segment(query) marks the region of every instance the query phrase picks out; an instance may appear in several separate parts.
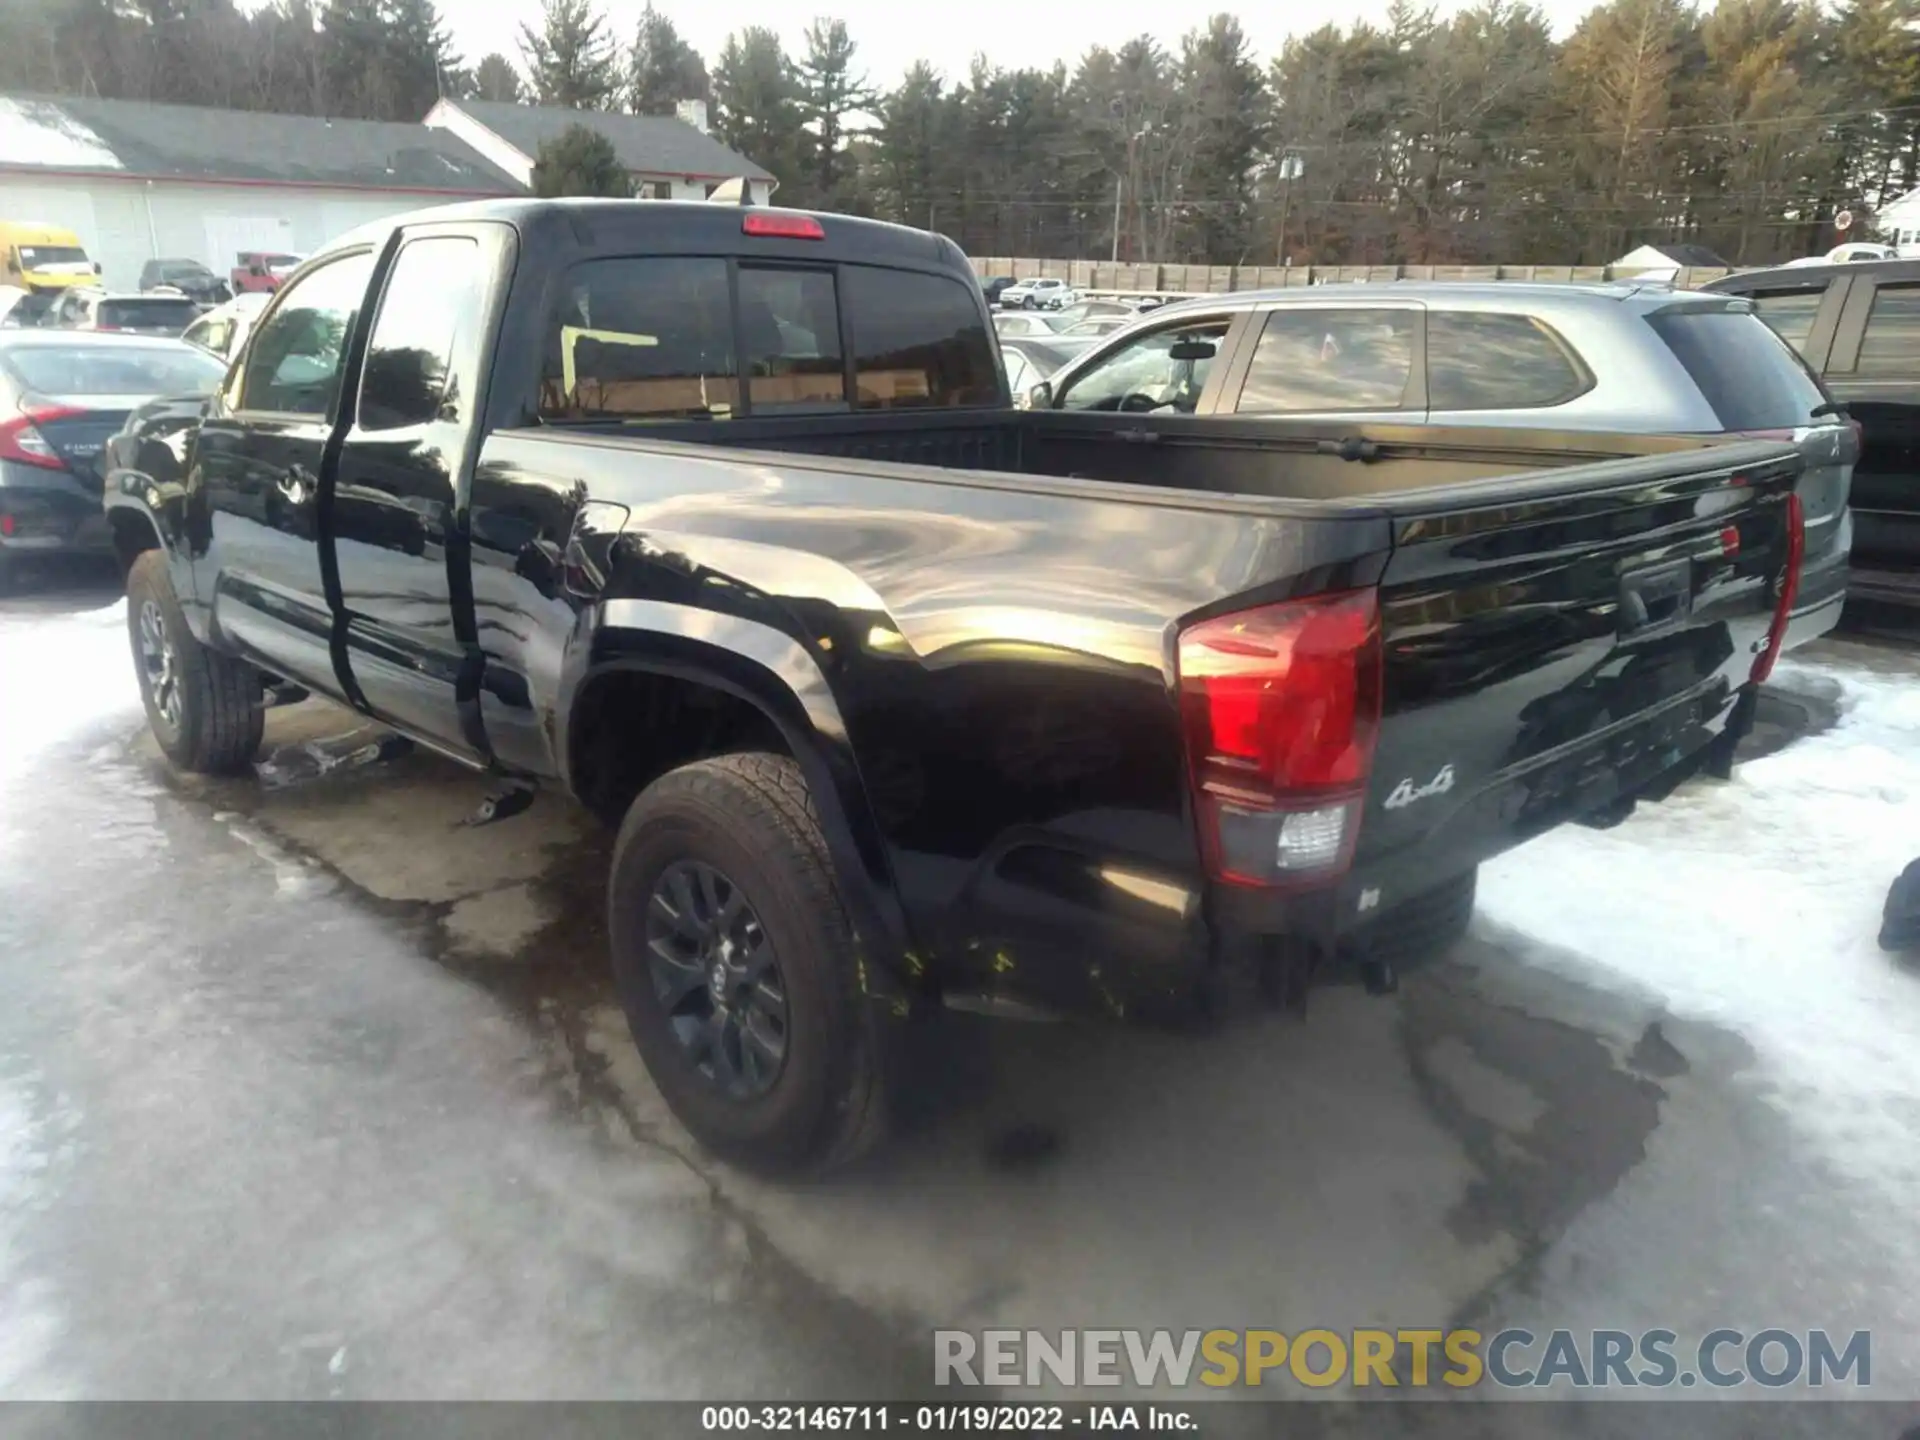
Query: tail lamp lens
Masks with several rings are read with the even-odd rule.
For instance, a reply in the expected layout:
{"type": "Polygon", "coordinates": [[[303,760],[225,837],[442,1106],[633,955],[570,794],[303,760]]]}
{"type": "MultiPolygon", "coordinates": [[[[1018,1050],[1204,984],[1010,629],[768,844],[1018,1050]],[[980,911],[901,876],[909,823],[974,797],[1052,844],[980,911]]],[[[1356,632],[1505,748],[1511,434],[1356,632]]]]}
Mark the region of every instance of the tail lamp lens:
{"type": "Polygon", "coordinates": [[[1805,543],[1804,511],[1799,494],[1791,493],[1787,497],[1787,561],[1764,650],[1754,660],[1750,679],[1756,684],[1766,681],[1770,676],[1784,644],[1792,610],[1795,603],[1803,564],[1805,543]]]}
{"type": "Polygon", "coordinates": [[[1202,847],[1212,877],[1229,883],[1263,887],[1307,885],[1339,876],[1351,860],[1380,717],[1381,632],[1376,592],[1366,589],[1286,602],[1205,620],[1180,633],[1178,645],[1179,694],[1202,847]]]}

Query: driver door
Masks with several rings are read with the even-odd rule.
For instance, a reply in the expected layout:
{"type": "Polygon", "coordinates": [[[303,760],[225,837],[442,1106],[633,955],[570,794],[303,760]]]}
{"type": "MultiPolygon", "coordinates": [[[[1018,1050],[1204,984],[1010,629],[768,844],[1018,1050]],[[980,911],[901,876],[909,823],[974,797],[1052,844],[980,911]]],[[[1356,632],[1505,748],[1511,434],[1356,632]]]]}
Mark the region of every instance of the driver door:
{"type": "Polygon", "coordinates": [[[1055,373],[1051,408],[1034,416],[1033,438],[1039,449],[1037,469],[1042,473],[1137,483],[1164,484],[1168,458],[1166,440],[1195,432],[1194,418],[1211,415],[1244,320],[1236,313],[1184,315],[1146,330],[1136,331],[1055,373]]]}
{"type": "Polygon", "coordinates": [[[189,484],[189,504],[204,508],[209,528],[207,545],[195,564],[195,596],[211,608],[210,622],[228,645],[264,668],[341,699],[332,652],[332,616],[322,572],[319,500],[327,454],[337,417],[347,353],[372,272],[373,254],[361,249],[328,261],[285,290],[252,333],[242,361],[232,369],[201,424],[189,484]]]}

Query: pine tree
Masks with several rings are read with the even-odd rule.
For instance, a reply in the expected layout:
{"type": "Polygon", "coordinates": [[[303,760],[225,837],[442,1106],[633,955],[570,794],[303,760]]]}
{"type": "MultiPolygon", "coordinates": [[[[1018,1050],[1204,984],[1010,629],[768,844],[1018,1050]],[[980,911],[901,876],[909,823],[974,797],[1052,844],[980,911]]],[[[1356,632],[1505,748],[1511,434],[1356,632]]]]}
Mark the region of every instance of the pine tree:
{"type": "Polygon", "coordinates": [[[1213,264],[1243,263],[1252,243],[1254,171],[1268,127],[1268,98],[1264,81],[1239,22],[1230,15],[1214,15],[1205,31],[1190,33],[1183,42],[1181,85],[1192,105],[1195,130],[1191,183],[1205,198],[1196,216],[1198,250],[1213,264]]]}
{"type": "Polygon", "coordinates": [[[957,198],[955,103],[945,92],[943,80],[924,60],[911,67],[899,86],[877,103],[878,125],[872,136],[874,178],[883,216],[896,222],[938,228],[944,207],[946,225],[957,228],[963,220],[957,198]]]}
{"type": "Polygon", "coordinates": [[[627,105],[634,113],[671,115],[680,100],[708,100],[710,84],[706,66],[698,52],[680,36],[672,21],[648,4],[642,13],[630,56],[627,105]]]}
{"type": "Polygon", "coordinates": [[[616,57],[604,15],[595,8],[592,0],[543,0],[541,28],[522,23],[519,44],[531,77],[533,97],[538,104],[585,110],[609,109],[619,91],[616,57]]]}
{"type": "Polygon", "coordinates": [[[803,160],[809,204],[838,209],[847,200],[848,178],[845,153],[849,117],[874,103],[877,96],[852,69],[856,48],[843,21],[835,19],[817,19],[806,32],[807,55],[797,65],[798,109],[805,127],[803,160]]]}
{"type": "Polygon", "coordinates": [[[633,192],[631,177],[620,164],[611,141],[601,133],[581,124],[570,125],[561,135],[540,145],[532,177],[533,193],[544,198],[564,196],[598,196],[630,198],[633,192]]]}
{"type": "Polygon", "coordinates": [[[728,145],[782,180],[782,203],[803,204],[810,201],[794,137],[799,133],[798,91],[793,68],[776,34],[769,29],[750,27],[728,38],[712,74],[715,132],[728,145]]]}
{"type": "Polygon", "coordinates": [[[510,103],[519,103],[525,99],[525,91],[519,76],[508,59],[496,51],[483,57],[473,73],[471,90],[474,96],[481,100],[510,103]]]}

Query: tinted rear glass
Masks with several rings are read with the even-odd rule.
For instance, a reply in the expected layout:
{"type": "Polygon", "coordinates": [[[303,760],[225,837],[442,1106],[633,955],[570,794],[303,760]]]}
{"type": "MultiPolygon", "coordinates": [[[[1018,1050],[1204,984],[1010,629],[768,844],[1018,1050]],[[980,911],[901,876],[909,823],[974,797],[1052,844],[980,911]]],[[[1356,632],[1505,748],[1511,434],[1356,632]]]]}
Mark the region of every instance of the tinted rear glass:
{"type": "Polygon", "coordinates": [[[189,300],[157,298],[110,300],[101,302],[98,309],[98,323],[105,327],[169,329],[182,332],[198,315],[200,310],[189,300]]]}
{"type": "Polygon", "coordinates": [[[947,277],[864,266],[738,266],[738,310],[731,300],[726,260],[700,257],[648,257],[590,261],[572,271],[548,333],[539,412],[548,419],[732,417],[745,402],[758,413],[848,405],[848,358],[843,352],[843,333],[852,337],[853,406],[865,409],[999,404],[1001,392],[995,350],[973,287],[947,277]]]}
{"type": "Polygon", "coordinates": [[[1680,308],[1648,316],[1648,322],[1692,377],[1726,430],[1735,431],[1794,427],[1808,422],[1814,409],[1828,398],[1795,352],[1756,314],[1680,308]]]}
{"type": "Polygon", "coordinates": [[[41,395],[58,397],[199,394],[211,393],[225,376],[225,364],[182,343],[178,349],[129,343],[125,345],[94,344],[17,346],[6,351],[3,364],[24,388],[41,395]]]}
{"type": "Polygon", "coordinates": [[[843,296],[855,349],[856,404],[862,409],[928,406],[989,406],[999,403],[999,377],[992,340],[971,288],[942,276],[854,265],[842,268],[843,296]]]}

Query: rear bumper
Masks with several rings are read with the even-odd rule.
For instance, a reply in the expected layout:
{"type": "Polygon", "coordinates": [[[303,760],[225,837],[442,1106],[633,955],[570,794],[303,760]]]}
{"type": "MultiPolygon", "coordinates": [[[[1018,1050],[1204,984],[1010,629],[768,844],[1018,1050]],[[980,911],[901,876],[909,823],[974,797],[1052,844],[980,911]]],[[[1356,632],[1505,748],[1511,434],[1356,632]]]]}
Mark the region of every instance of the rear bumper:
{"type": "Polygon", "coordinates": [[[1303,941],[1331,954],[1348,950],[1389,912],[1436,894],[1486,860],[1567,822],[1617,823],[1637,800],[1661,800],[1683,781],[1726,758],[1750,724],[1750,708],[1739,705],[1740,693],[1717,683],[1672,700],[1658,710],[1503,776],[1496,784],[1463,801],[1445,824],[1408,849],[1364,859],[1336,886],[1288,897],[1248,891],[1215,896],[1214,917],[1227,953],[1255,954],[1285,940],[1303,941]]]}
{"type": "Polygon", "coordinates": [[[112,554],[112,533],[100,497],[70,473],[0,462],[0,533],[0,550],[8,554],[112,554]]]}
{"type": "Polygon", "coordinates": [[[1784,649],[1790,650],[1829,632],[1838,624],[1849,589],[1850,573],[1847,550],[1837,546],[1815,564],[1803,570],[1785,638],[1784,649]]]}

